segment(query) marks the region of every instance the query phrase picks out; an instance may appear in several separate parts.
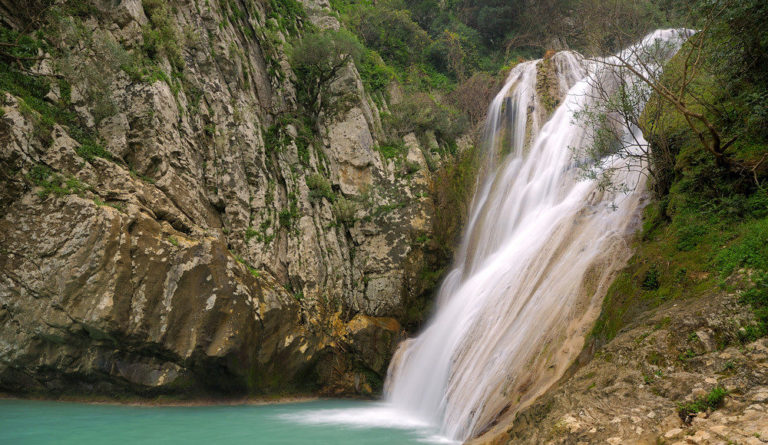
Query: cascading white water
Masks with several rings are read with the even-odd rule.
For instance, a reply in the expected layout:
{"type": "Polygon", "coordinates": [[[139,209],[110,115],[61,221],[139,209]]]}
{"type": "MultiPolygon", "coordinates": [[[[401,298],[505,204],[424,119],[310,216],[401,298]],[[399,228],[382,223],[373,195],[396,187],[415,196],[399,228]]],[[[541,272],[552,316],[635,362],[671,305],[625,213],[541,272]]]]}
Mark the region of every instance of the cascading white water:
{"type": "MultiPolygon", "coordinates": [[[[536,84],[539,61],[522,63],[512,70],[505,85],[489,107],[484,146],[484,179],[479,183],[461,247],[458,251],[454,268],[447,276],[437,296],[437,312],[420,336],[402,343],[390,367],[385,388],[388,400],[395,408],[439,425],[446,436],[459,440],[470,438],[488,428],[501,413],[513,414],[557,381],[582,347],[586,331],[594,321],[607,286],[630,254],[626,239],[634,230],[642,197],[643,177],[639,172],[625,171],[620,181],[638,185],[629,193],[602,191],[594,181],[580,180],[572,150],[590,142],[586,130],[575,123],[573,114],[595,99],[594,78],[612,75],[603,63],[586,63],[576,53],[564,52],[556,54],[552,61],[564,100],[545,124],[536,84]]],[[[678,49],[686,32],[666,30],[653,33],[625,54],[631,58],[662,41],[667,58],[678,49]]],[[[621,167],[625,161],[617,157],[603,160],[605,166],[621,167]]],[[[642,135],[627,132],[626,136],[643,144],[642,135]]]]}

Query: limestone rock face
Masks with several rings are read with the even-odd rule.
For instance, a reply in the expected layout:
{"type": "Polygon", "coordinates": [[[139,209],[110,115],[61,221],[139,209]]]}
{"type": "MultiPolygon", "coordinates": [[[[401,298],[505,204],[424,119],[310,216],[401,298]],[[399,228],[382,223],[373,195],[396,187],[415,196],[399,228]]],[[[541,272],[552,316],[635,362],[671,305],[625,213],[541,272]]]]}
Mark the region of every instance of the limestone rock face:
{"type": "Polygon", "coordinates": [[[502,415],[497,425],[469,444],[601,443],[632,444],[672,443],[684,444],[761,443],[752,439],[763,438],[768,430],[768,338],[744,344],[739,341],[739,330],[754,323],[754,314],[732,294],[715,293],[702,298],[669,302],[643,315],[641,319],[622,330],[589,361],[574,364],[571,373],[514,418],[502,415]],[[706,398],[716,389],[728,391],[721,406],[696,412],[682,409],[682,405],[706,398]]]}
{"type": "MultiPolygon", "coordinates": [[[[45,98],[50,105],[74,110],[78,124],[51,123],[10,93],[0,99],[0,391],[26,393],[78,388],[96,393],[124,392],[138,394],[195,390],[228,392],[315,391],[333,387],[336,393],[359,393],[372,386],[365,375],[383,378],[406,311],[403,296],[426,262],[423,247],[413,240],[429,237],[434,202],[430,196],[430,175],[414,137],[408,155],[420,169],[411,172],[382,157],[376,149],[382,131],[378,108],[366,91],[352,64],[332,84],[333,94],[349,104],[334,115],[321,115],[309,141],[299,141],[299,123],[286,118],[298,114],[293,76],[283,46],[291,31],[279,29],[261,2],[237,2],[243,14],[235,19],[227,10],[232,2],[175,2],[166,12],[178,37],[183,68],[176,67],[162,50],[154,68],[164,75],[128,74],[127,56],[142,51],[143,33],[154,21],[140,0],[95,2],[95,13],[76,20],[92,39],[67,53],[66,64],[46,60],[33,69],[50,74],[61,70],[72,85],[66,100],[57,85],[45,98]],[[101,143],[105,152],[93,157],[83,145],[82,133],[101,143]],[[327,179],[333,196],[317,194],[310,177],[327,179]],[[344,372],[326,372],[337,358],[349,364],[344,372]]],[[[306,3],[310,20],[322,27],[338,28],[325,0],[306,3]]],[[[11,25],[22,2],[2,0],[0,12],[11,25]]]]}
{"type": "Polygon", "coordinates": [[[297,302],[271,280],[253,276],[229,254],[221,240],[213,238],[190,239],[179,235],[166,223],[161,223],[142,212],[124,213],[110,206],[96,206],[93,202],[74,195],[56,200],[27,195],[13,204],[0,224],[0,241],[7,254],[0,257],[0,266],[5,272],[0,290],[3,323],[0,329],[0,353],[5,361],[0,376],[4,389],[45,390],[63,388],[70,379],[87,390],[113,390],[115,385],[139,392],[185,384],[182,378],[223,390],[248,390],[250,372],[257,368],[260,373],[295,373],[307,366],[296,342],[284,341],[297,329],[297,302]],[[89,379],[101,387],[92,388],[89,379]]]}

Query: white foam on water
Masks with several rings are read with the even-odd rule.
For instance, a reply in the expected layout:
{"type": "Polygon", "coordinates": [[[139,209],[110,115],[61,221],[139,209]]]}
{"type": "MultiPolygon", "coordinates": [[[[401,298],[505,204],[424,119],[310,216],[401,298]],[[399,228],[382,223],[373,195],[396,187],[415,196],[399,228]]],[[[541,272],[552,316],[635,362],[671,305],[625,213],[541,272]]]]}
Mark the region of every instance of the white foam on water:
{"type": "Polygon", "coordinates": [[[461,442],[437,434],[437,429],[433,423],[385,403],[377,403],[370,407],[342,408],[309,410],[282,414],[275,416],[279,419],[287,422],[306,425],[324,426],[335,425],[343,428],[362,429],[392,429],[412,431],[418,442],[437,444],[457,444],[461,442]]]}
{"type": "Polygon", "coordinates": [[[386,404],[380,403],[373,407],[357,408],[323,409],[297,412],[278,415],[280,419],[308,425],[339,425],[354,428],[383,428],[412,430],[429,428],[434,426],[429,421],[415,417],[401,410],[396,409],[386,404]]]}

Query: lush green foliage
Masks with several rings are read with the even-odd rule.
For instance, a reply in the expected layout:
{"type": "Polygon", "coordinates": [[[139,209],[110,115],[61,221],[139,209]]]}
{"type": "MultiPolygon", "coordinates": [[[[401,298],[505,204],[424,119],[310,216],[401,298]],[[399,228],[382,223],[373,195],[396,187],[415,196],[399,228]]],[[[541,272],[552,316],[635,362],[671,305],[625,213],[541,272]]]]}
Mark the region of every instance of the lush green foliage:
{"type": "Polygon", "coordinates": [[[407,97],[400,103],[392,107],[392,115],[386,116],[385,123],[391,133],[400,136],[413,132],[422,133],[426,131],[433,131],[440,140],[447,141],[452,141],[468,129],[468,119],[466,115],[451,107],[441,104],[425,93],[416,93],[407,97]]]}
{"type": "Polygon", "coordinates": [[[278,29],[287,31],[291,35],[298,35],[307,19],[307,15],[305,10],[301,3],[296,0],[269,0],[267,4],[267,18],[277,21],[278,29]]]}
{"type": "Polygon", "coordinates": [[[363,50],[361,45],[349,32],[327,30],[306,34],[294,41],[290,53],[290,60],[291,66],[297,78],[297,99],[311,115],[316,117],[322,110],[327,108],[330,103],[331,98],[328,92],[331,83],[348,63],[361,57],[363,50]]]}

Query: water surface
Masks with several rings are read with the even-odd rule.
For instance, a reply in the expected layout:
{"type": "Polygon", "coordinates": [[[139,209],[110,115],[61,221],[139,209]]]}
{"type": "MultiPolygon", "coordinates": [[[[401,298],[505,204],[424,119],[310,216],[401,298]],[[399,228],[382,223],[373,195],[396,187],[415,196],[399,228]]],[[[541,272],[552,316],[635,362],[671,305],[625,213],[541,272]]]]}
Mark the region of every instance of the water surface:
{"type": "Polygon", "coordinates": [[[387,405],[374,402],[328,400],[286,404],[262,405],[155,407],[16,400],[0,400],[0,444],[172,444],[367,444],[371,445],[408,444],[443,442],[426,423],[392,410],[387,405]]]}

